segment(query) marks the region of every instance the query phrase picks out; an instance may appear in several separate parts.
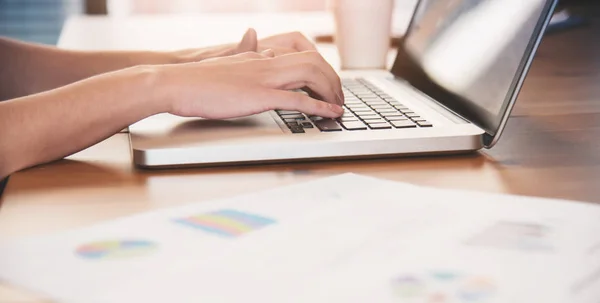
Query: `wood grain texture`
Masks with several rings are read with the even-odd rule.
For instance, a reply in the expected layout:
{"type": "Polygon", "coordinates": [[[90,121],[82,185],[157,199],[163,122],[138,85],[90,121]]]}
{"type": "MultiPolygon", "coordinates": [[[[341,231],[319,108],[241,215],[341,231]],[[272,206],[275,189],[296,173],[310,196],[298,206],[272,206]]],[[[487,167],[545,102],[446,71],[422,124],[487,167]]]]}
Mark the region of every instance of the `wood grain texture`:
{"type": "MultiPolygon", "coordinates": [[[[0,214],[0,237],[11,238],[50,233],[88,225],[140,212],[229,196],[349,172],[429,186],[576,200],[600,203],[600,88],[600,11],[597,6],[582,11],[591,18],[591,26],[548,36],[544,40],[506,130],[499,143],[493,149],[465,155],[366,160],[299,163],[295,164],[153,171],[140,171],[132,166],[127,134],[118,134],[101,143],[61,161],[29,169],[12,175],[1,201],[0,214]]],[[[13,293],[15,289],[0,287],[0,302],[42,302],[37,298],[13,293]]]]}

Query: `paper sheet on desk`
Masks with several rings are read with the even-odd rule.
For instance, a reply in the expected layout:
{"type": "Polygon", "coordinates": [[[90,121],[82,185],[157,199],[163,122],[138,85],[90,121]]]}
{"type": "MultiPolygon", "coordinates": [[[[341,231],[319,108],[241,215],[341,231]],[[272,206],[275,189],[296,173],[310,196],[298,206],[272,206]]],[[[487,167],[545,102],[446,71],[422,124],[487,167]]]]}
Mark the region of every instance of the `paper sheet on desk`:
{"type": "Polygon", "coordinates": [[[586,204],[433,189],[350,174],[346,174],[274,190],[144,214],[62,234],[6,243],[0,246],[0,279],[46,296],[59,302],[238,302],[242,301],[293,302],[467,302],[590,302],[599,297],[600,281],[597,273],[600,269],[600,208],[586,204]]]}

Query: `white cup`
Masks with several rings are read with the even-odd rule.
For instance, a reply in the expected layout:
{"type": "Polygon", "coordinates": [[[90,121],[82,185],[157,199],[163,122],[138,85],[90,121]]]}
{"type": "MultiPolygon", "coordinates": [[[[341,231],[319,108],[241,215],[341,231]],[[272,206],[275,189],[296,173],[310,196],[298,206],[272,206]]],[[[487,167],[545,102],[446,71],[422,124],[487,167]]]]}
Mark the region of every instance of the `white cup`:
{"type": "Polygon", "coordinates": [[[394,0],[328,0],[328,9],[332,12],[335,23],[335,31],[334,40],[337,47],[340,58],[340,64],[342,69],[385,69],[387,64],[387,60],[390,44],[394,0]]]}

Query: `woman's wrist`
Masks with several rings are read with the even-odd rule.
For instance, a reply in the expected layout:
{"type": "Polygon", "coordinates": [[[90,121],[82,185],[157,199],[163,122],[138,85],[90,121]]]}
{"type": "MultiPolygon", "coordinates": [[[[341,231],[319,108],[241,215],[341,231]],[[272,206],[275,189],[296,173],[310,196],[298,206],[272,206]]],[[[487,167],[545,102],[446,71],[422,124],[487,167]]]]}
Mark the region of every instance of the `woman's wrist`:
{"type": "Polygon", "coordinates": [[[143,117],[170,111],[171,107],[168,95],[169,90],[168,85],[164,78],[164,68],[159,65],[141,65],[125,70],[128,74],[128,78],[135,88],[133,90],[138,107],[143,117]]]}

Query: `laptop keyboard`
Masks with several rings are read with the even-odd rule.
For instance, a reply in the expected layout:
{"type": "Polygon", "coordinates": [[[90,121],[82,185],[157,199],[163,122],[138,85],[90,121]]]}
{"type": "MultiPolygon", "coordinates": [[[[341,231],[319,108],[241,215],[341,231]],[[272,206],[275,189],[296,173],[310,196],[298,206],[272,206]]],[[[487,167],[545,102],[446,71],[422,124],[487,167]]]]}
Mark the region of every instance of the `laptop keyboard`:
{"type": "Polygon", "coordinates": [[[302,113],[295,111],[276,110],[276,112],[285,123],[292,133],[305,133],[307,129],[317,129],[323,132],[345,131],[360,131],[394,129],[414,128],[421,127],[433,127],[432,123],[421,117],[409,108],[385,93],[367,81],[361,78],[355,79],[346,79],[342,80],[343,90],[345,97],[345,113],[339,118],[335,119],[331,119],[314,116],[308,116],[302,113]]]}

